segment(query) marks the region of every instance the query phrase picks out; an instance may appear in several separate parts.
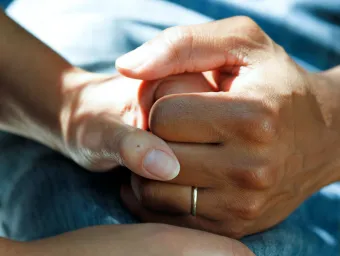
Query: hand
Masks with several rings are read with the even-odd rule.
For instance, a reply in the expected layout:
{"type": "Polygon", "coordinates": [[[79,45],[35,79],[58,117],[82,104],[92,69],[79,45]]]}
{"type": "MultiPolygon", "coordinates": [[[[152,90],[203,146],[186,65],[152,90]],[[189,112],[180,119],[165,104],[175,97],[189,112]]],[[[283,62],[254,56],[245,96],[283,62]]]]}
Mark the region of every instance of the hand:
{"type": "Polygon", "coordinates": [[[202,74],[189,74],[169,77],[155,81],[144,82],[119,76],[105,76],[82,72],[71,79],[75,81],[73,86],[66,90],[62,113],[63,136],[66,148],[64,152],[81,165],[90,170],[101,171],[107,171],[119,165],[123,165],[140,175],[151,179],[166,180],[174,178],[178,173],[180,168],[176,158],[166,143],[151,133],[143,130],[148,129],[148,117],[150,109],[155,100],[162,96],[180,92],[205,92],[213,90],[202,74]]]}
{"type": "Polygon", "coordinates": [[[164,225],[148,224],[139,224],[137,225],[124,225],[102,226],[88,228],[65,234],[59,236],[38,241],[32,242],[25,248],[24,254],[28,256],[50,256],[57,255],[88,256],[92,255],[103,256],[113,256],[134,255],[143,256],[160,255],[165,256],[182,255],[189,256],[193,255],[197,256],[202,255],[217,256],[221,255],[228,256],[250,256],[254,255],[249,249],[238,241],[211,234],[204,232],[164,225]]]}
{"type": "Polygon", "coordinates": [[[282,221],[309,196],[315,191],[339,178],[340,128],[340,117],[332,112],[339,109],[339,91],[331,83],[323,82],[322,74],[311,74],[302,69],[249,18],[237,17],[201,25],[172,28],[163,32],[160,36],[118,60],[116,66],[121,73],[127,76],[140,79],[158,79],[174,74],[211,71],[215,82],[221,92],[179,94],[163,97],[154,104],[150,116],[150,130],[168,143],[181,163],[181,173],[167,184],[132,176],[132,189],[124,187],[121,194],[125,203],[135,215],[148,222],[161,222],[205,230],[237,238],[264,230],[282,221]],[[197,217],[191,216],[191,186],[198,186],[197,217]],[[145,61],[142,56],[152,56],[145,61]]]}
{"type": "Polygon", "coordinates": [[[107,171],[119,165],[125,165],[134,172],[142,176],[153,179],[164,180],[172,179],[178,174],[180,167],[175,155],[166,143],[151,133],[141,130],[147,128],[149,111],[155,99],[161,95],[179,92],[194,92],[211,91],[210,86],[206,81],[202,74],[188,74],[170,77],[156,81],[146,82],[115,76],[102,75],[89,73],[74,67],[64,59],[26,31],[0,11],[0,74],[0,129],[38,141],[65,154],[87,169],[97,171],[107,171]],[[179,77],[182,84],[176,83],[179,77]]]}

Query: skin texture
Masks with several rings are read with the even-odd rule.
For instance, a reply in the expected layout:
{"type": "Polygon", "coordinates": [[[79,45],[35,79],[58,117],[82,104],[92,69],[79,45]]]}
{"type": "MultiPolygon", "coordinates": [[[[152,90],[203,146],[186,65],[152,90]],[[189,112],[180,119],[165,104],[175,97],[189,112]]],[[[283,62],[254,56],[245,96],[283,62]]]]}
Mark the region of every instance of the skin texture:
{"type": "Polygon", "coordinates": [[[141,80],[130,79],[119,75],[105,75],[90,73],[72,66],[50,49],[9,19],[5,14],[0,13],[0,25],[2,32],[0,36],[0,129],[36,140],[56,150],[71,158],[81,166],[92,171],[107,171],[123,164],[138,175],[153,179],[162,180],[168,180],[173,178],[178,174],[180,167],[176,157],[168,145],[156,136],[147,131],[149,110],[159,94],[163,95],[184,92],[207,92],[213,90],[205,80],[202,74],[194,75],[190,74],[168,77],[152,83],[146,83],[141,80]],[[156,153],[149,158],[151,152],[156,153]]]}
{"type": "Polygon", "coordinates": [[[94,255],[101,256],[128,256],[132,255],[149,256],[158,255],[171,256],[175,255],[196,256],[204,255],[219,256],[253,256],[254,254],[242,244],[238,241],[204,232],[170,226],[159,224],[139,224],[137,225],[126,225],[100,226],[88,228],[64,234],[63,235],[37,241],[25,243],[12,242],[4,240],[0,240],[0,254],[10,256],[20,255],[35,256],[57,256],[61,255],[70,256],[90,256],[94,255]]]}
{"type": "MultiPolygon", "coordinates": [[[[142,161],[148,151],[158,149],[176,159],[171,149],[165,142],[154,135],[138,128],[146,129],[150,109],[155,100],[164,95],[183,92],[206,92],[214,90],[201,74],[189,74],[173,76],[147,83],[140,80],[129,79],[118,75],[112,76],[93,74],[73,67],[63,59],[17,25],[2,13],[0,13],[0,128],[5,131],[17,134],[40,142],[59,151],[74,160],[83,167],[93,171],[107,171],[119,165],[125,165],[140,175],[150,178],[165,180],[176,176],[179,170],[176,166],[170,166],[170,173],[151,174],[146,169],[142,161]]],[[[116,255],[212,255],[249,256],[254,255],[238,241],[203,232],[163,225],[145,224],[147,225],[121,225],[93,227],[34,242],[16,242],[0,238],[0,255],[54,256],[59,255],[81,256],[92,255],[103,256],[116,255]]],[[[164,168],[164,157],[160,164],[164,168]]]]}
{"type": "Polygon", "coordinates": [[[180,161],[181,169],[179,176],[166,183],[148,180],[132,174],[131,187],[122,187],[122,198],[129,209],[143,221],[166,223],[205,230],[237,238],[267,229],[282,221],[308,197],[324,186],[338,180],[340,176],[340,78],[339,68],[317,74],[309,73],[297,65],[282,48],[270,39],[255,22],[246,17],[236,17],[200,25],[170,28],[154,39],[117,60],[116,66],[123,75],[139,79],[159,79],[170,75],[186,73],[209,72],[220,92],[178,94],[162,97],[152,107],[149,123],[152,132],[166,141],[180,161]],[[197,217],[190,216],[192,186],[198,187],[197,217]],[[143,61],[144,55],[153,57],[143,61]]]}

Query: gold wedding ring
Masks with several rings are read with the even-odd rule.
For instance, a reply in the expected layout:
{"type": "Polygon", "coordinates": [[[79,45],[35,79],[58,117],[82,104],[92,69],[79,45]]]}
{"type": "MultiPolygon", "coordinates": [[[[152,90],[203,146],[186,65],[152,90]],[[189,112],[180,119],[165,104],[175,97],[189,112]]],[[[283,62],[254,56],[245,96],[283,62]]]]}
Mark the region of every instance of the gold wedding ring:
{"type": "Polygon", "coordinates": [[[192,187],[192,193],[191,208],[191,214],[192,216],[196,216],[197,202],[197,187],[192,187]]]}

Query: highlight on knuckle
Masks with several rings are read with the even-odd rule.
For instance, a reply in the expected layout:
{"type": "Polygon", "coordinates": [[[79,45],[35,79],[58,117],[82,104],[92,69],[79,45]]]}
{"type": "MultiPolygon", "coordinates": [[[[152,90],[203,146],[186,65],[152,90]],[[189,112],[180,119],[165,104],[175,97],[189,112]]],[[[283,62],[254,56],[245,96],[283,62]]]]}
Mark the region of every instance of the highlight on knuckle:
{"type": "Polygon", "coordinates": [[[264,204],[262,198],[259,196],[252,196],[245,200],[244,199],[242,204],[237,211],[237,213],[238,217],[239,217],[246,220],[254,220],[258,218],[262,215],[263,211],[263,208],[264,204]]]}
{"type": "Polygon", "coordinates": [[[265,141],[271,141],[276,137],[277,129],[277,120],[274,115],[266,114],[267,115],[263,115],[258,121],[257,128],[257,130],[259,137],[265,141]]]}
{"type": "Polygon", "coordinates": [[[250,39],[255,42],[261,45],[267,45],[269,44],[271,40],[270,39],[261,28],[254,20],[247,16],[239,16],[238,19],[238,23],[244,33],[249,36],[250,39]]]}
{"type": "Polygon", "coordinates": [[[260,191],[269,189],[275,185],[276,170],[267,163],[263,164],[259,164],[250,167],[234,169],[228,170],[226,174],[227,180],[231,179],[239,187],[243,189],[250,189],[260,191]]]}
{"type": "Polygon", "coordinates": [[[263,167],[258,167],[240,171],[237,176],[236,178],[238,182],[241,186],[245,188],[259,190],[263,190],[271,188],[273,185],[273,171],[270,167],[266,166],[261,166],[263,167]]]}
{"type": "Polygon", "coordinates": [[[248,137],[258,142],[269,143],[273,142],[277,138],[278,132],[278,117],[274,112],[270,111],[262,111],[259,113],[254,113],[245,120],[243,129],[243,133],[248,137]]]}
{"type": "Polygon", "coordinates": [[[248,29],[258,31],[256,30],[261,30],[261,29],[257,23],[251,18],[248,16],[239,16],[237,18],[238,20],[238,24],[243,27],[248,28],[248,29]]]}

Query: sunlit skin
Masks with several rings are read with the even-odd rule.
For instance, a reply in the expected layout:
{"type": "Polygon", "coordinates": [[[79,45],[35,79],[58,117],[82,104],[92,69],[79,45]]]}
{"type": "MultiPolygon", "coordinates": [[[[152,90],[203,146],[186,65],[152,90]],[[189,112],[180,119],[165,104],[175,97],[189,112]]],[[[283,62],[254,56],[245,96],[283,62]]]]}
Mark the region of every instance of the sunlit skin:
{"type": "MultiPolygon", "coordinates": [[[[59,151],[90,171],[111,171],[115,166],[126,165],[133,173],[131,187],[122,187],[122,197],[129,209],[144,221],[162,222],[204,230],[237,238],[266,229],[281,221],[311,194],[327,184],[339,180],[339,83],[339,68],[316,74],[309,73],[301,68],[250,19],[241,17],[195,26],[167,30],[154,40],[138,50],[142,54],[118,60],[117,68],[123,75],[108,76],[88,73],[73,66],[1,14],[0,64],[0,126],[2,130],[31,138],[59,151]],[[197,218],[190,216],[191,186],[198,186],[197,218]],[[158,149],[166,155],[154,154],[155,163],[146,160],[146,154],[158,149]],[[155,175],[148,170],[150,166],[157,170],[155,175]],[[139,56],[149,56],[147,61],[139,56]],[[20,65],[15,63],[20,58],[20,65]]],[[[158,234],[151,223],[129,229],[124,226],[110,227],[106,230],[96,227],[59,237],[37,243],[15,243],[5,240],[0,240],[0,249],[7,255],[37,253],[41,247],[47,249],[46,255],[53,255],[51,248],[60,248],[62,253],[89,255],[95,254],[116,255],[114,249],[121,244],[116,235],[131,232],[128,238],[142,239],[146,233],[158,234]],[[77,247],[80,237],[94,242],[86,247],[77,247]],[[102,251],[104,246],[109,252],[102,251]]],[[[218,247],[217,255],[250,255],[250,251],[234,240],[210,234],[209,239],[200,231],[190,231],[185,237],[193,250],[209,253],[218,247]]],[[[164,244],[145,241],[146,256],[150,249],[161,250],[170,245],[163,239],[164,244]]],[[[140,249],[133,246],[133,240],[126,240],[123,249],[131,253],[140,249]]],[[[171,237],[185,230],[166,227],[171,237]]],[[[188,248],[183,243],[174,254],[188,248]]]]}
{"type": "MultiPolygon", "coordinates": [[[[149,111],[156,99],[168,94],[185,92],[204,92],[213,90],[201,74],[172,76],[152,82],[146,82],[125,78],[120,75],[109,76],[90,73],[74,67],[42,43],[26,32],[2,13],[0,15],[0,130],[20,135],[37,141],[62,153],[90,171],[114,171],[114,167],[124,165],[139,175],[160,180],[170,179],[177,175],[179,170],[176,158],[171,149],[165,142],[151,133],[137,127],[147,129],[149,111]],[[156,174],[151,174],[145,167],[145,155],[151,150],[160,150],[172,158],[176,164],[171,164],[169,159],[156,153],[155,163],[147,162],[148,167],[156,165],[156,174]],[[163,170],[165,166],[169,167],[168,173],[163,170]]],[[[249,256],[254,255],[242,243],[232,239],[205,232],[161,224],[139,224],[137,225],[119,225],[91,227],[53,237],[32,242],[16,242],[6,239],[0,238],[0,255],[12,256],[16,255],[35,256],[85,256],[93,255],[102,256],[135,255],[145,256],[154,255],[212,255],[249,256]]]]}
{"type": "Polygon", "coordinates": [[[166,141],[180,161],[181,169],[177,177],[167,183],[148,180],[133,174],[130,187],[122,187],[122,198],[130,210],[143,221],[160,222],[199,229],[238,238],[270,228],[283,220],[309,196],[324,186],[340,179],[340,67],[321,73],[310,73],[298,66],[281,47],[271,40],[254,21],[246,17],[236,17],[200,25],[170,28],[136,50],[117,60],[116,66],[123,75],[139,79],[154,80],[176,74],[204,72],[210,71],[220,92],[181,94],[166,96],[156,101],[151,110],[149,124],[152,132],[166,141]],[[190,216],[192,186],[198,187],[197,216],[190,216]]]}
{"type": "MultiPolygon", "coordinates": [[[[148,129],[148,118],[150,109],[157,98],[175,93],[198,92],[208,92],[213,90],[212,86],[208,83],[202,74],[185,74],[187,75],[172,76],[152,82],[144,82],[140,80],[131,79],[118,75],[98,78],[94,75],[90,76],[90,80],[83,86],[74,86],[67,90],[68,100],[62,109],[61,120],[63,133],[62,137],[66,143],[66,147],[63,152],[70,155],[74,160],[87,169],[95,171],[106,171],[121,165],[129,167],[135,170],[141,169],[141,175],[154,179],[161,179],[161,178],[144,171],[142,167],[142,158],[155,142],[160,143],[156,146],[173,155],[172,151],[168,148],[166,144],[150,133],[142,130],[148,129]]],[[[164,161],[160,163],[161,169],[168,163],[164,161]]]]}

